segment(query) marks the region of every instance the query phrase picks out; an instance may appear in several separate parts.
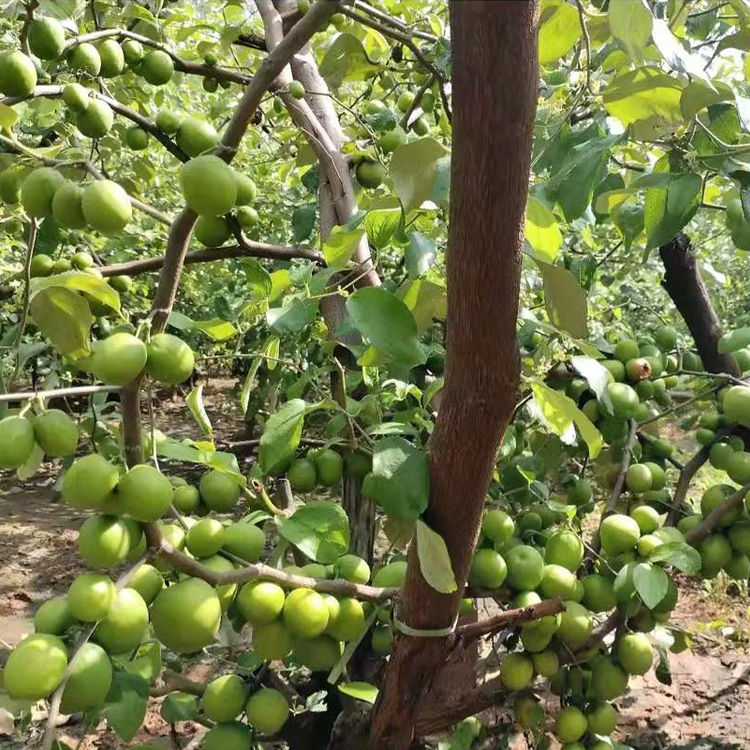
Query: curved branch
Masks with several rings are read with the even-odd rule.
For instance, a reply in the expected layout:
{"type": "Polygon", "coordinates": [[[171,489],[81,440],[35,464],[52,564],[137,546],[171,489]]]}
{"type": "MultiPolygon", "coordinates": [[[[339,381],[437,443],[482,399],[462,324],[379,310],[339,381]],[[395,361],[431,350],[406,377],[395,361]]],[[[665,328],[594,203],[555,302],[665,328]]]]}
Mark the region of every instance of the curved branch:
{"type": "Polygon", "coordinates": [[[613,510],[624,488],[625,484],[626,475],[631,462],[633,449],[637,436],[637,430],[638,424],[634,418],[630,420],[628,437],[625,445],[623,449],[623,455],[619,470],[613,487],[607,502],[607,511],[613,510]]]}
{"type": "MultiPolygon", "coordinates": [[[[109,105],[113,111],[131,121],[150,134],[158,141],[174,156],[184,163],[189,160],[189,156],[182,151],[171,138],[167,135],[153,122],[113,98],[92,89],[87,89],[88,96],[102,101],[109,105]]],[[[0,100],[1,105],[11,106],[32,99],[41,97],[50,98],[59,98],[62,94],[64,87],[55,85],[44,85],[35,87],[31,93],[25,96],[9,97],[0,100]]]]}
{"type": "MultiPolygon", "coordinates": [[[[184,265],[214,262],[232,258],[239,258],[246,257],[288,261],[296,258],[300,258],[322,263],[323,259],[319,253],[303,248],[298,248],[279,246],[248,240],[246,246],[235,246],[203,249],[186,253],[184,260],[184,265]]],[[[132,276],[161,269],[165,261],[165,255],[153,258],[149,258],[105,266],[98,269],[104,277],[119,275],[132,276]]]]}
{"type": "Polygon", "coordinates": [[[92,42],[108,38],[132,39],[152,48],[165,52],[173,61],[175,70],[183,73],[233,82],[245,85],[251,81],[251,76],[231,69],[218,66],[211,66],[204,63],[197,63],[186,60],[175,53],[168,47],[147,37],[125,29],[110,28],[79,35],[70,39],[66,45],[66,50],[87,42],[92,42]]]}
{"type": "Polygon", "coordinates": [[[401,590],[397,588],[385,588],[355,583],[341,579],[317,579],[288,573],[261,563],[249,564],[231,571],[219,572],[205,566],[198,561],[176,549],[164,539],[157,524],[151,523],[144,526],[148,544],[155,554],[167,561],[175,568],[192,576],[201,578],[215,586],[259,579],[273,582],[285,588],[310,588],[322,593],[353,597],[375,602],[385,601],[397,597],[401,590]]]}
{"type": "Polygon", "coordinates": [[[60,397],[83,395],[88,395],[103,392],[114,393],[118,392],[122,389],[118,386],[96,385],[91,386],[80,386],[39,391],[31,392],[20,392],[0,394],[0,403],[5,402],[19,402],[31,400],[37,398],[48,399],[60,397]]]}
{"type": "Polygon", "coordinates": [[[508,610],[493,617],[459,626],[456,630],[456,636],[464,642],[494,633],[501,629],[512,628],[524,623],[562,612],[564,608],[562,601],[557,597],[526,607],[508,610]]]}
{"type": "Polygon", "coordinates": [[[737,491],[727,497],[724,502],[715,508],[700,524],[689,531],[685,536],[686,541],[690,544],[694,546],[700,543],[705,537],[709,535],[728,513],[734,509],[741,506],[746,496],[750,490],[750,483],[747,483],[737,491]]]}

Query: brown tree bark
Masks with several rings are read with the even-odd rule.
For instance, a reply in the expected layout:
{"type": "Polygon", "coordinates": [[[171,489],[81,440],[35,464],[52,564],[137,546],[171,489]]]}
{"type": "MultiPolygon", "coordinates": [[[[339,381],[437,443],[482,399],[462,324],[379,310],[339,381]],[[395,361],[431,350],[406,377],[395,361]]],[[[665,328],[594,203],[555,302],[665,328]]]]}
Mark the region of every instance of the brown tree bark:
{"type": "Polygon", "coordinates": [[[669,295],[688,326],[706,371],[714,373],[725,373],[736,376],[741,375],[733,357],[729,354],[718,353],[718,342],[722,334],[720,323],[713,307],[709,294],[698,269],[695,257],[690,248],[690,238],[680,232],[673,240],[659,249],[665,272],[662,285],[669,295]]]}
{"type": "MultiPolygon", "coordinates": [[[[451,595],[437,593],[421,576],[415,548],[410,549],[408,570],[398,617],[416,630],[446,628],[453,623],[468,573],[498,443],[511,417],[516,402],[519,365],[516,344],[516,328],[524,217],[538,79],[537,36],[538,2],[454,0],[450,6],[453,52],[453,136],[450,225],[447,258],[448,297],[447,354],[444,396],[431,445],[431,498],[424,520],[445,539],[460,590],[451,595]]],[[[450,639],[397,637],[370,730],[370,750],[405,750],[413,741],[420,704],[429,700],[431,687],[445,659],[450,639]]]]}

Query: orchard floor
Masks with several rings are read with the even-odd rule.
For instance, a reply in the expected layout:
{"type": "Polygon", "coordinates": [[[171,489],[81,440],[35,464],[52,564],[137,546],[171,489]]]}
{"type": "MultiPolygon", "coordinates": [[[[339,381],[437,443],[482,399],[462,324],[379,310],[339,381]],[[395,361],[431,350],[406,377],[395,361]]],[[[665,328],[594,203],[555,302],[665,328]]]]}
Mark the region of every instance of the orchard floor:
{"type": "MultiPolygon", "coordinates": [[[[696,583],[681,586],[681,597],[675,615],[676,622],[694,634],[693,650],[671,657],[672,685],[659,684],[652,670],[646,678],[632,679],[629,694],[618,703],[622,714],[619,739],[637,750],[745,750],[750,748],[750,600],[746,591],[727,590],[717,582],[707,586],[696,583]]],[[[76,531],[86,516],[55,501],[54,483],[57,468],[47,464],[32,480],[22,483],[7,474],[0,475],[0,664],[10,648],[32,629],[32,615],[37,606],[48,597],[65,591],[70,582],[82,570],[76,551],[76,531]]],[[[221,440],[231,439],[239,433],[239,425],[229,416],[237,400],[233,381],[210,382],[204,404],[221,440]]],[[[118,750],[126,746],[103,728],[80,743],[81,727],[73,722],[61,727],[60,737],[79,750],[118,750]]],[[[159,402],[160,426],[172,433],[199,438],[198,428],[185,420],[178,400],[163,399],[159,402]]],[[[173,750],[168,725],[160,718],[157,700],[134,742],[150,741],[173,750]]],[[[182,749],[203,729],[191,723],[178,724],[182,749]]],[[[0,723],[0,749],[19,750],[23,746],[3,735],[0,723]]],[[[205,668],[197,663],[190,674],[200,679],[205,668]]],[[[527,746],[520,736],[512,745],[519,750],[527,746]]],[[[241,641],[232,647],[243,650],[241,641]]]]}

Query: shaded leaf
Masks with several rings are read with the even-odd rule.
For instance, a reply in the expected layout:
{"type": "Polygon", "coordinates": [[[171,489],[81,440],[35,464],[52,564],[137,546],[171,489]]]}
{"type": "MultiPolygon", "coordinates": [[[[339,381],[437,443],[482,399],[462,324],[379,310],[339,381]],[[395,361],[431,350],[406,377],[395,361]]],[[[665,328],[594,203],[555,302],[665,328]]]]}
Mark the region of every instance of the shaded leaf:
{"type": "Polygon", "coordinates": [[[331,564],[348,551],[350,535],[348,517],[340,505],[330,501],[309,501],[281,523],[279,530],[281,535],[314,561],[324,564],[331,564]]]}
{"type": "Polygon", "coordinates": [[[65,355],[76,358],[89,353],[88,339],[93,319],[88,303],[85,299],[69,289],[59,286],[50,286],[35,293],[30,303],[30,314],[43,335],[47,338],[65,355]]]}
{"type": "Polygon", "coordinates": [[[390,174],[396,193],[401,201],[405,212],[416,209],[424,202],[432,198],[435,185],[438,175],[438,162],[449,153],[447,149],[435,139],[426,137],[411,142],[398,147],[393,153],[390,169],[390,174]]]}
{"type": "Polygon", "coordinates": [[[265,426],[264,432],[260,440],[259,454],[259,464],[264,474],[268,474],[280,469],[296,450],[300,442],[307,404],[303,399],[294,399],[284,404],[277,412],[270,417],[265,426]]]}
{"type": "Polygon", "coordinates": [[[588,337],[587,316],[587,295],[571,273],[566,268],[537,261],[542,273],[546,309],[552,323],[557,327],[566,331],[576,338],[584,338],[588,337]]]}
{"type": "Polygon", "coordinates": [[[443,538],[418,518],[416,524],[416,534],[417,552],[422,575],[431,587],[441,593],[451,593],[457,590],[457,586],[449,554],[443,538]]]}

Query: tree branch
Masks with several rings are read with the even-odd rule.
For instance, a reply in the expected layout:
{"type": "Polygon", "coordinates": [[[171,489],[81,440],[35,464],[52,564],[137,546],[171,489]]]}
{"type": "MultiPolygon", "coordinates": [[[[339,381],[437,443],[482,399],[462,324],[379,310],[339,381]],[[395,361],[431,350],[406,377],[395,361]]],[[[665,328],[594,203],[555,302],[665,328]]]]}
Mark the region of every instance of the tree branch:
{"type": "Polygon", "coordinates": [[[48,399],[71,396],[86,395],[102,392],[115,393],[121,390],[119,386],[96,385],[91,386],[78,386],[31,392],[20,392],[0,394],[0,403],[5,402],[20,402],[30,400],[37,398],[48,399]]]}
{"type": "Polygon", "coordinates": [[[626,475],[632,459],[632,452],[637,436],[637,429],[638,425],[635,419],[629,420],[629,431],[626,443],[623,449],[623,455],[622,459],[615,483],[609,496],[607,504],[607,511],[613,511],[625,485],[626,475]]]}
{"type": "Polygon", "coordinates": [[[745,497],[750,491],[750,483],[747,483],[737,491],[730,495],[705,518],[700,524],[689,531],[685,536],[687,542],[694,546],[700,543],[704,538],[710,534],[713,530],[723,519],[726,515],[734,509],[741,506],[745,497]]]}
{"type": "Polygon", "coordinates": [[[558,598],[544,600],[539,603],[526,607],[508,610],[493,617],[459,626],[456,630],[456,637],[464,642],[497,632],[499,630],[507,628],[513,628],[521,624],[562,612],[564,608],[562,601],[558,598]]]}

